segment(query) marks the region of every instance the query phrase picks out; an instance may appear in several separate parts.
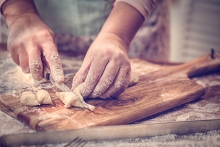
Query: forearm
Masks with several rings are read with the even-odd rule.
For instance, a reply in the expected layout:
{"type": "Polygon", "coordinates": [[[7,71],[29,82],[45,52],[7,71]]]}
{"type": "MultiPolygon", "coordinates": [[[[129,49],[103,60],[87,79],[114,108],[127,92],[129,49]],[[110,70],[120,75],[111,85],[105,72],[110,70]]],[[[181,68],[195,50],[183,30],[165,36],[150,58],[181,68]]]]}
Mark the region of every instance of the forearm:
{"type": "Polygon", "coordinates": [[[138,30],[144,21],[144,18],[139,11],[127,3],[121,2],[115,5],[107,20],[104,25],[98,37],[106,36],[104,35],[109,33],[117,36],[123,39],[123,43],[125,43],[127,47],[128,46],[138,30]]]}
{"type": "Polygon", "coordinates": [[[37,10],[36,9],[33,1],[31,0],[8,0],[2,5],[1,10],[2,8],[2,14],[5,16],[9,29],[11,26],[18,17],[24,14],[29,13],[33,13],[37,14],[37,10]]]}

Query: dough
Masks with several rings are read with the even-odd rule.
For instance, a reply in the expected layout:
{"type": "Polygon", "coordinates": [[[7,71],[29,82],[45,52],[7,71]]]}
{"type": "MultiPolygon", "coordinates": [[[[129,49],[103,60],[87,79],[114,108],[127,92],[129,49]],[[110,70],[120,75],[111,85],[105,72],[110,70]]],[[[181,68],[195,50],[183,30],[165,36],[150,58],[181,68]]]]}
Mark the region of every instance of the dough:
{"type": "Polygon", "coordinates": [[[33,93],[29,91],[24,91],[26,92],[23,92],[20,98],[20,102],[25,105],[30,106],[35,106],[40,105],[40,104],[37,99],[37,98],[33,93]]]}
{"type": "Polygon", "coordinates": [[[67,108],[70,108],[71,106],[84,107],[80,100],[79,99],[79,98],[75,93],[71,92],[56,92],[56,94],[65,105],[63,105],[67,108]]]}
{"type": "MultiPolygon", "coordinates": [[[[80,88],[82,84],[81,84],[76,88],[75,88],[73,92],[56,92],[56,94],[61,100],[64,104],[65,107],[68,108],[72,107],[73,106],[77,107],[86,108],[92,111],[96,108],[95,107],[89,104],[88,104],[85,102],[83,97],[80,92],[80,88]]],[[[139,77],[136,73],[132,72],[131,73],[130,83],[129,86],[131,86],[137,83],[139,79],[139,77]]]]}
{"type": "Polygon", "coordinates": [[[64,104],[65,107],[68,108],[72,107],[73,106],[77,107],[86,108],[92,111],[93,111],[95,107],[91,105],[86,103],[83,98],[80,92],[80,86],[83,84],[81,84],[76,88],[75,88],[73,92],[56,92],[56,94],[61,100],[64,104]]]}
{"type": "Polygon", "coordinates": [[[46,90],[40,89],[42,90],[37,91],[36,95],[37,99],[40,104],[52,104],[52,102],[51,98],[49,94],[46,90]]]}
{"type": "Polygon", "coordinates": [[[25,105],[30,106],[36,106],[42,104],[52,104],[52,102],[51,98],[49,94],[46,90],[40,89],[42,90],[37,91],[36,95],[34,95],[31,91],[27,91],[23,92],[20,98],[20,102],[25,105]]]}

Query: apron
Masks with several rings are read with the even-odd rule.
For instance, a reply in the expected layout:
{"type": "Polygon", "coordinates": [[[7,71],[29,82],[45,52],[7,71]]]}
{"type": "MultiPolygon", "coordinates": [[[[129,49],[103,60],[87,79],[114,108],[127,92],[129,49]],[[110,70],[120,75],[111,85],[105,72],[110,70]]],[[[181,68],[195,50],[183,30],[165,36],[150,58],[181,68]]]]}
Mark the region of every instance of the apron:
{"type": "Polygon", "coordinates": [[[54,32],[56,34],[72,34],[76,36],[86,36],[97,35],[99,32],[104,23],[108,16],[112,8],[112,5],[110,0],[34,0],[36,6],[39,13],[42,18],[46,23],[54,32]]]}
{"type": "MultiPolygon", "coordinates": [[[[54,32],[58,50],[71,51],[77,54],[85,54],[98,33],[99,33],[113,6],[113,0],[34,0],[36,6],[39,13],[42,18],[46,23],[54,32]]],[[[155,8],[139,30],[131,43],[128,54],[130,58],[139,58],[161,62],[162,61],[168,61],[169,59],[170,48],[169,43],[170,43],[169,16],[169,1],[160,0],[155,8]]],[[[1,17],[1,23],[0,38],[4,42],[7,38],[7,34],[8,32],[4,18],[1,17]]]]}
{"type": "Polygon", "coordinates": [[[101,29],[110,12],[112,8],[112,0],[45,0],[34,0],[36,6],[39,13],[42,18],[55,34],[55,37],[58,49],[59,50],[69,51],[76,52],[76,54],[85,54],[93,41],[101,29]]]}

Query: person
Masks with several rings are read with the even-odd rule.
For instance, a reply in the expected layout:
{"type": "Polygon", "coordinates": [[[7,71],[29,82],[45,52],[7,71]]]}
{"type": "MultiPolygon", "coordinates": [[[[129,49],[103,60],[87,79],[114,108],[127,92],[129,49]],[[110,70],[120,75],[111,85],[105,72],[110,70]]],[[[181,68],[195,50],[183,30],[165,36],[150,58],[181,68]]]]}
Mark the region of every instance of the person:
{"type": "MultiPolygon", "coordinates": [[[[81,67],[74,77],[72,83],[72,89],[75,89],[79,84],[83,83],[82,89],[79,90],[84,97],[93,97],[91,98],[99,97],[103,98],[116,97],[126,89],[130,81],[131,68],[128,56],[128,49],[131,42],[136,33],[137,32],[156,4],[158,0],[116,0],[113,8],[101,30],[89,48],[86,54],[81,67]]],[[[46,66],[50,68],[53,79],[58,83],[64,82],[64,76],[61,63],[53,33],[52,31],[41,18],[38,13],[33,1],[31,0],[0,0],[1,12],[5,17],[9,30],[10,30],[7,43],[7,48],[9,51],[14,62],[21,67],[24,73],[30,73],[35,81],[40,81],[42,78],[43,66],[46,66]]]]}

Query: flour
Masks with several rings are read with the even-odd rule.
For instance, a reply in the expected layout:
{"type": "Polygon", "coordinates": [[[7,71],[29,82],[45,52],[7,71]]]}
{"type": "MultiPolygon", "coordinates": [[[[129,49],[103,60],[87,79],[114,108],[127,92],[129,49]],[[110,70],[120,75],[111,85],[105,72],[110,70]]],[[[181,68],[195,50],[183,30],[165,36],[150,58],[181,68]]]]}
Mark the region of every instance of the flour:
{"type": "Polygon", "coordinates": [[[0,132],[0,136],[8,134],[11,134],[17,132],[22,133],[27,132],[25,133],[30,132],[35,132],[35,131],[31,129],[22,123],[16,120],[10,116],[6,114],[1,111],[0,112],[0,125],[1,127],[0,132]]]}
{"type": "Polygon", "coordinates": [[[207,77],[205,76],[201,76],[198,78],[193,78],[193,80],[197,82],[199,84],[205,87],[212,86],[219,86],[220,84],[220,76],[217,74],[212,74],[212,78],[211,79],[207,79],[207,77]]]}
{"type": "Polygon", "coordinates": [[[51,69],[52,76],[55,81],[63,81],[64,79],[63,71],[61,66],[59,65],[53,65],[53,67],[52,65],[50,69],[51,69]]]}
{"type": "MultiPolygon", "coordinates": [[[[10,63],[3,63],[6,65],[1,69],[0,74],[1,72],[0,81],[0,94],[7,93],[7,92],[11,92],[13,90],[20,89],[29,86],[31,86],[34,82],[30,74],[24,74],[19,66],[14,65],[9,67],[7,67],[10,63]],[[8,68],[8,70],[4,70],[6,67],[8,68]]],[[[11,62],[13,62],[12,60],[11,62]]]]}
{"type": "Polygon", "coordinates": [[[175,147],[216,147],[220,145],[220,130],[216,130],[214,131],[210,131],[206,133],[197,133],[188,135],[184,135],[178,136],[180,135],[171,134],[159,136],[142,138],[128,139],[119,140],[103,141],[91,141],[87,143],[84,147],[103,147],[101,146],[110,147],[125,147],[123,146],[130,147],[166,147],[170,146],[175,147]]]}
{"type": "Polygon", "coordinates": [[[122,87],[125,81],[125,78],[120,78],[115,84],[114,86],[116,90],[117,89],[118,89],[122,87]]]}
{"type": "Polygon", "coordinates": [[[51,60],[55,62],[61,62],[59,56],[59,54],[55,52],[51,53],[51,56],[48,58],[51,60]]]}
{"type": "Polygon", "coordinates": [[[218,81],[213,81],[209,83],[209,86],[219,86],[220,84],[220,80],[218,81]]]}
{"type": "Polygon", "coordinates": [[[34,80],[37,81],[41,80],[42,79],[42,75],[40,74],[42,71],[43,67],[42,66],[41,59],[39,58],[30,63],[30,71],[34,80]]]}
{"type": "Polygon", "coordinates": [[[54,53],[51,53],[49,57],[47,55],[46,58],[47,60],[50,64],[50,68],[52,75],[52,76],[54,80],[54,81],[58,82],[62,82],[64,81],[64,77],[61,61],[59,55],[57,52],[52,52],[54,53]]]}
{"type": "MultiPolygon", "coordinates": [[[[199,133],[188,135],[179,136],[172,134],[162,136],[158,136],[149,138],[142,138],[121,140],[111,141],[100,141],[88,142],[84,147],[100,147],[104,146],[109,147],[122,147],[127,146],[134,147],[138,146],[149,147],[178,146],[193,146],[195,147],[220,146],[220,131],[211,131],[207,133],[199,133]]],[[[169,111],[154,116],[141,121],[142,124],[148,124],[165,122],[176,121],[178,116],[178,120],[196,120],[195,116],[196,117],[200,117],[206,119],[215,119],[220,117],[220,110],[219,97],[211,96],[206,100],[202,100],[198,101],[178,107],[169,111]],[[206,104],[199,106],[203,102],[207,103],[206,104]]],[[[35,92],[39,89],[55,88],[53,84],[47,83],[48,84],[33,85],[34,82],[30,74],[24,74],[21,69],[11,59],[9,55],[2,58],[0,56],[0,94],[4,94],[10,92],[16,97],[20,97],[19,96],[18,90],[22,88],[28,87],[28,90],[35,92]]],[[[0,135],[6,134],[28,132],[35,132],[23,124],[19,122],[13,118],[0,111],[0,123],[1,127],[0,131],[0,135]]],[[[77,72],[82,62],[82,58],[74,57],[65,57],[62,61],[64,65],[65,72],[71,74],[77,72]]],[[[161,66],[148,66],[142,62],[138,63],[134,61],[130,61],[133,62],[132,69],[140,75],[143,75],[156,70],[161,66]]],[[[211,82],[213,86],[219,86],[218,82],[220,78],[219,75],[212,74],[213,79],[211,82]]],[[[209,80],[205,80],[209,76],[203,76],[205,77],[200,77],[194,80],[196,81],[198,80],[204,84],[204,85],[209,86],[209,80]]],[[[60,120],[59,116],[57,112],[47,117],[54,119],[60,120]]],[[[32,112],[41,112],[36,107],[32,112]]],[[[44,116],[39,115],[40,118],[44,116]]],[[[58,145],[51,145],[54,146],[60,146],[58,145]]]]}
{"type": "Polygon", "coordinates": [[[91,97],[95,98],[100,96],[104,91],[105,93],[105,91],[109,86],[110,85],[111,85],[114,80],[114,77],[112,76],[108,77],[107,77],[103,83],[102,81],[102,83],[97,85],[94,90],[92,95],[89,97],[91,97]]]}
{"type": "MultiPolygon", "coordinates": [[[[17,90],[19,90],[23,88],[28,88],[26,89],[35,92],[40,89],[49,88],[51,88],[55,86],[49,83],[45,84],[35,84],[31,74],[25,74],[23,73],[21,68],[14,63],[10,56],[8,56],[3,59],[0,58],[0,68],[1,66],[0,75],[0,94],[4,94],[10,92],[11,92],[13,96],[17,97],[21,97],[20,96],[21,93],[18,93],[17,90]]],[[[37,65],[33,65],[33,66],[40,65],[38,64],[39,62],[37,61],[32,63],[37,65]]]]}
{"type": "Polygon", "coordinates": [[[137,72],[139,76],[143,75],[147,75],[148,73],[156,71],[162,67],[163,66],[159,65],[153,64],[149,62],[143,61],[140,62],[140,60],[132,59],[130,60],[131,66],[131,71],[135,71],[136,74],[137,72]]]}

